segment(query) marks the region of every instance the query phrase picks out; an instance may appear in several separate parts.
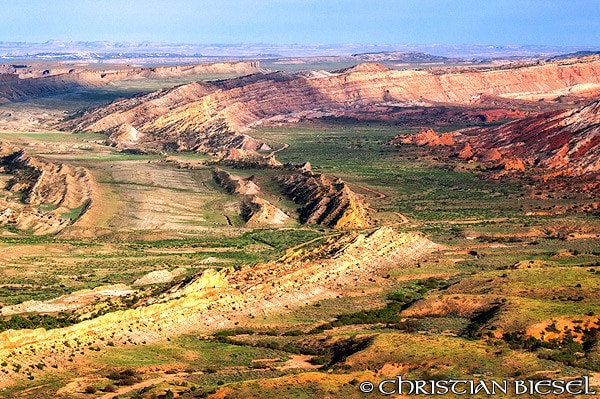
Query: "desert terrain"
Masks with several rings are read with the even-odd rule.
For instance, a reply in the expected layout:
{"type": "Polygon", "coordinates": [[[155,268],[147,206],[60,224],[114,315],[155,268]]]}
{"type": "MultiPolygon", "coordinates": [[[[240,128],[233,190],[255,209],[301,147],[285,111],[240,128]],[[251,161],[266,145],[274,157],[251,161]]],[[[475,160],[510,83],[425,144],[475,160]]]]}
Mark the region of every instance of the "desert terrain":
{"type": "Polygon", "coordinates": [[[391,52],[340,57],[310,55],[273,59],[149,65],[37,59],[3,64],[0,73],[0,398],[363,398],[359,383],[401,377],[416,380],[569,380],[589,376],[592,386],[600,390],[600,56],[591,53],[560,57],[469,60],[416,53],[391,52]]]}

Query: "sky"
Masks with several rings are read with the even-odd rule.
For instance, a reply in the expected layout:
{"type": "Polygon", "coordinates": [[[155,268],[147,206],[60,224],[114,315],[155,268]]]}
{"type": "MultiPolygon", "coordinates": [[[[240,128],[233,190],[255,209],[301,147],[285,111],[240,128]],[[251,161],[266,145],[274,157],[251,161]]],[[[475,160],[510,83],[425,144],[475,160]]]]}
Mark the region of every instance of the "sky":
{"type": "Polygon", "coordinates": [[[151,41],[171,43],[218,43],[331,44],[351,43],[366,44],[458,44],[600,46],[600,0],[321,0],[116,0],[0,0],[0,41],[44,42],[48,40],[75,41],[111,41],[132,42],[151,41]]]}

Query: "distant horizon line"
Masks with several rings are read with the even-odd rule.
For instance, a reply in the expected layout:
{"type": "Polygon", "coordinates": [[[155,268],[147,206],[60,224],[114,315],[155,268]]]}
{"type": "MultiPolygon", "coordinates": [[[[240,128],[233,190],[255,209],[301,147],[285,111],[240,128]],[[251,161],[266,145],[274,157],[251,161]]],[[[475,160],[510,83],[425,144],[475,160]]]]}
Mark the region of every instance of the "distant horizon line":
{"type": "Polygon", "coordinates": [[[17,44],[36,44],[40,45],[54,43],[72,44],[83,43],[99,43],[122,44],[137,45],[144,44],[175,45],[217,45],[224,46],[247,45],[295,46],[399,46],[462,46],[485,47],[545,47],[568,48],[596,48],[600,49],[600,45],[568,45],[560,44],[512,43],[498,44],[479,42],[481,43],[462,43],[458,42],[452,43],[428,42],[416,43],[371,43],[346,42],[326,43],[319,43],[315,42],[309,43],[287,42],[266,42],[262,41],[252,42],[189,42],[185,41],[177,42],[146,40],[137,41],[96,39],[90,40],[76,40],[48,39],[44,41],[28,41],[0,40],[0,43],[17,44]]]}
{"type": "Polygon", "coordinates": [[[482,58],[523,57],[549,57],[581,52],[600,52],[600,46],[583,46],[520,44],[457,44],[435,43],[423,44],[341,43],[335,44],[313,43],[276,43],[254,42],[222,43],[194,43],[178,42],[87,40],[69,41],[51,39],[44,42],[24,42],[0,41],[0,59],[20,59],[58,57],[80,59],[99,58],[130,55],[134,57],[147,56],[158,58],[168,56],[238,59],[262,57],[277,58],[330,57],[351,56],[365,54],[392,53],[419,53],[450,58],[476,59],[482,58]]]}

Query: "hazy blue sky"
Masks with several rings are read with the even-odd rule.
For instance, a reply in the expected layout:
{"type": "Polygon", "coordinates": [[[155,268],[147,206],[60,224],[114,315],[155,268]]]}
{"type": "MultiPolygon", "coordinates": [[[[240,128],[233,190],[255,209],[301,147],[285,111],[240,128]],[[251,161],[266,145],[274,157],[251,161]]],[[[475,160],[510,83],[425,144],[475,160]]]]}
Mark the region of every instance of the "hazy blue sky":
{"type": "Polygon", "coordinates": [[[471,44],[526,44],[600,46],[600,0],[344,0],[167,0],[0,0],[0,41],[23,41],[42,42],[50,39],[70,41],[85,40],[185,42],[190,43],[320,43],[325,44],[348,43],[415,44],[441,43],[471,44]]]}

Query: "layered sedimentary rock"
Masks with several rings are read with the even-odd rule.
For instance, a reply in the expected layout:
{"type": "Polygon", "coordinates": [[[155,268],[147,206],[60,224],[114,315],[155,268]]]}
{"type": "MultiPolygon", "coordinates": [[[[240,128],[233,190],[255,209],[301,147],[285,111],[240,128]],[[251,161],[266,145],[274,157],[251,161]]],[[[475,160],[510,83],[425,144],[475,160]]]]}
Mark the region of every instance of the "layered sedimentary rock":
{"type": "Polygon", "coordinates": [[[290,218],[287,214],[266,200],[257,195],[260,191],[260,187],[250,178],[245,179],[218,168],[213,171],[213,176],[216,182],[226,189],[228,193],[242,195],[241,208],[241,215],[246,222],[247,227],[275,226],[284,224],[290,218]]]}
{"type": "Polygon", "coordinates": [[[39,157],[33,157],[22,150],[5,147],[1,148],[0,166],[3,172],[12,175],[3,189],[17,193],[21,193],[22,201],[1,200],[0,209],[0,224],[14,224],[18,229],[32,230],[39,234],[53,233],[61,230],[72,221],[64,218],[60,215],[70,213],[74,209],[78,209],[80,215],[90,206],[92,194],[92,177],[85,168],[78,167],[74,168],[65,164],[55,163],[39,157]],[[50,211],[45,211],[40,208],[42,206],[54,208],[50,211]]]}
{"type": "Polygon", "coordinates": [[[235,176],[230,173],[219,168],[216,168],[213,172],[213,176],[216,182],[226,189],[228,193],[232,194],[251,195],[257,194],[260,190],[260,187],[254,183],[254,182],[251,178],[244,179],[238,176],[235,176]]]}
{"type": "Polygon", "coordinates": [[[245,197],[242,203],[242,215],[246,221],[246,225],[250,227],[275,226],[284,224],[290,217],[280,209],[270,203],[266,200],[256,195],[250,195],[245,197]]]}
{"type": "Polygon", "coordinates": [[[482,130],[468,140],[478,153],[483,155],[492,151],[500,154],[502,159],[520,159],[523,163],[557,173],[575,176],[579,176],[600,171],[600,101],[595,101],[588,105],[574,109],[544,113],[505,124],[497,128],[482,130]]]}
{"type": "Polygon", "coordinates": [[[492,128],[477,128],[449,134],[439,135],[431,130],[407,137],[399,136],[392,140],[391,144],[414,144],[426,146],[439,146],[441,142],[446,141],[450,144],[450,139],[454,145],[454,155],[460,159],[481,162],[493,167],[499,167],[507,171],[525,171],[529,169],[547,179],[558,176],[567,177],[578,177],[577,181],[573,180],[571,186],[573,187],[584,180],[588,181],[579,187],[589,191],[596,190],[600,185],[598,178],[600,174],[600,99],[578,108],[540,113],[492,128]],[[451,138],[445,140],[444,136],[451,138]]]}
{"type": "Polygon", "coordinates": [[[77,88],[86,87],[100,87],[116,81],[127,80],[176,78],[200,75],[228,75],[250,74],[261,71],[259,62],[222,62],[194,65],[159,67],[148,67],[105,70],[96,70],[58,67],[49,69],[40,69],[32,67],[21,67],[17,68],[6,65],[0,66],[0,102],[21,100],[25,98],[37,97],[64,92],[77,88]]]}
{"type": "Polygon", "coordinates": [[[549,99],[573,93],[584,96],[600,93],[600,60],[597,56],[584,59],[555,62],[531,66],[498,68],[485,70],[435,71],[414,70],[410,71],[390,70],[378,64],[365,64],[333,73],[319,73],[290,75],[285,73],[260,73],[240,78],[206,84],[196,83],[154,93],[134,99],[118,101],[106,107],[90,111],[69,121],[65,126],[80,131],[103,131],[111,134],[111,140],[118,144],[120,139],[115,133],[126,124],[141,133],[138,144],[160,144],[186,150],[202,150],[236,148],[247,150],[257,150],[263,145],[245,135],[249,128],[259,123],[298,118],[314,118],[352,111],[361,116],[361,109],[371,110],[366,114],[373,114],[371,107],[378,105],[384,107],[380,111],[384,114],[394,107],[413,105],[431,105],[439,103],[462,105],[476,103],[486,97],[526,98],[541,97],[549,99]]]}
{"type": "Polygon", "coordinates": [[[357,194],[353,192],[343,180],[328,177],[322,174],[302,173],[297,173],[275,178],[287,194],[293,201],[305,205],[300,211],[300,219],[301,223],[321,224],[340,229],[353,229],[370,227],[371,223],[367,204],[357,194]]]}
{"type": "Polygon", "coordinates": [[[281,260],[245,267],[238,271],[221,271],[207,270],[200,273],[190,282],[176,290],[165,293],[149,304],[125,311],[117,311],[69,327],[47,331],[43,329],[0,332],[0,361],[11,361],[11,352],[18,348],[24,354],[18,358],[20,363],[33,363],[46,356],[59,357],[77,353],[89,345],[102,345],[111,340],[115,342],[149,342],[153,340],[189,332],[210,332],[243,324],[244,320],[281,311],[289,307],[300,306],[306,303],[344,295],[358,284],[375,281],[385,282],[385,277],[392,268],[415,266],[418,260],[438,249],[437,245],[422,237],[411,233],[399,233],[389,228],[381,228],[368,234],[348,233],[335,237],[315,248],[290,250],[281,260]]]}

